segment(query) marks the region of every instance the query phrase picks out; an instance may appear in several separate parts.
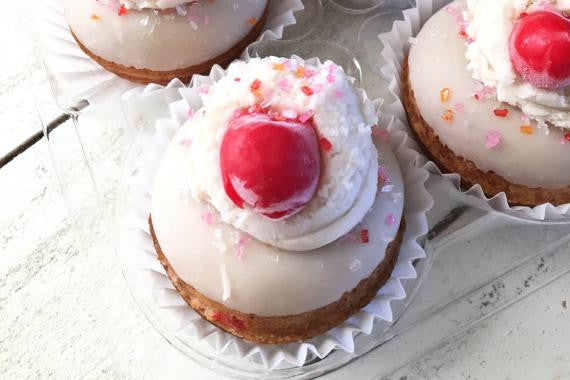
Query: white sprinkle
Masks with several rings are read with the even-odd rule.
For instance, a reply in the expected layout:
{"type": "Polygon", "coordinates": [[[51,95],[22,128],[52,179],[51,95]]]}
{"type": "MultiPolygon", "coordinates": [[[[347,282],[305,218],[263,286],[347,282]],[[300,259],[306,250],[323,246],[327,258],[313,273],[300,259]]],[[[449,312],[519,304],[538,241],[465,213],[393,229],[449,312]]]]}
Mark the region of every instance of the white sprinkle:
{"type": "Polygon", "coordinates": [[[359,270],[361,268],[362,264],[360,260],[356,259],[352,261],[349,267],[350,271],[355,272],[359,270]]]}

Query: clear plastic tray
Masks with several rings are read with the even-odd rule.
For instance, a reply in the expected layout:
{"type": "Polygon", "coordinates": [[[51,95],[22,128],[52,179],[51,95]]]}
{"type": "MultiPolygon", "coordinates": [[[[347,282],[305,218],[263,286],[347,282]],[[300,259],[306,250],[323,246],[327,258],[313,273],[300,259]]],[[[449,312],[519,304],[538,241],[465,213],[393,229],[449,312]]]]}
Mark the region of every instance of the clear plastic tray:
{"type": "MultiPolygon", "coordinates": [[[[189,358],[223,374],[243,378],[281,378],[304,379],[328,373],[331,379],[384,377],[480,324],[486,319],[524,298],[570,271],[570,255],[566,254],[570,243],[570,225],[565,221],[533,222],[486,210],[478,200],[457,192],[448,180],[433,176],[427,186],[437,202],[429,214],[431,232],[424,242],[429,259],[417,263],[421,286],[412,291],[408,308],[397,313],[399,317],[391,327],[356,337],[356,348],[352,355],[338,350],[322,360],[315,360],[301,368],[285,368],[267,372],[257,363],[216,354],[205,344],[182,344],[175,331],[168,330],[149,300],[133,287],[133,294],[142,311],[161,334],[189,358]]],[[[78,231],[90,238],[95,230],[111,239],[113,231],[94,227],[103,215],[109,216],[120,193],[119,172],[141,137],[152,130],[156,119],[166,116],[168,103],[177,97],[177,90],[167,90],[150,98],[102,104],[70,96],[62,79],[52,75],[45,63],[49,57],[49,47],[38,42],[38,60],[46,69],[31,76],[31,84],[40,118],[47,131],[50,121],[58,116],[58,111],[68,113],[71,117],[52,133],[48,139],[54,165],[59,175],[63,195],[70,213],[82,215],[78,231]],[[111,153],[116,164],[112,169],[98,158],[111,153]],[[113,127],[97,130],[97,120],[113,120],[113,127]],[[111,140],[113,146],[102,146],[111,140]]],[[[401,10],[414,4],[408,1],[348,0],[305,0],[305,10],[297,13],[297,24],[286,29],[283,40],[252,44],[249,48],[250,55],[298,55],[305,58],[316,56],[335,60],[373,97],[381,97],[390,102],[386,84],[379,74],[381,45],[376,35],[390,29],[394,20],[402,18],[401,10]]],[[[127,283],[134,284],[130,272],[125,272],[127,283]]]]}

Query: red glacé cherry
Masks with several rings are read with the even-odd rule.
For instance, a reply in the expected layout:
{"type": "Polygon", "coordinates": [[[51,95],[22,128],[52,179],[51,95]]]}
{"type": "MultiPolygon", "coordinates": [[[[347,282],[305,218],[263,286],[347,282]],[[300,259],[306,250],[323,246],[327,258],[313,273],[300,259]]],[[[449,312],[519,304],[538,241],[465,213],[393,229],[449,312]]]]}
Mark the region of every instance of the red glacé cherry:
{"type": "Polygon", "coordinates": [[[538,88],[555,89],[570,86],[570,20],[559,14],[549,11],[541,11],[526,14],[518,20],[514,27],[510,37],[509,52],[514,69],[522,78],[538,88]]]}
{"type": "Polygon", "coordinates": [[[255,111],[251,113],[243,113],[233,118],[223,138],[220,153],[220,165],[224,189],[236,206],[243,208],[245,203],[252,207],[258,212],[272,219],[282,219],[290,216],[301,210],[314,196],[320,178],[321,160],[317,133],[311,121],[302,122],[295,120],[277,120],[264,112],[255,111]]]}

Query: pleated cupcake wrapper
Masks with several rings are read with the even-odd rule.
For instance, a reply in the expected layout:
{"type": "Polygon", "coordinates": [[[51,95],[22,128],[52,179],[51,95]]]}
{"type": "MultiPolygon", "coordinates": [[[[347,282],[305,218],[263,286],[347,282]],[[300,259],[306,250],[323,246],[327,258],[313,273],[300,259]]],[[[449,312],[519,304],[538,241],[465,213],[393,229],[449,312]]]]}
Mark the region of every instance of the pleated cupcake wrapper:
{"type": "MultiPolygon", "coordinates": [[[[45,65],[50,73],[58,83],[55,87],[56,97],[63,96],[65,105],[60,103],[60,106],[73,106],[69,102],[85,99],[92,104],[102,104],[130,89],[144,86],[125,80],[106,70],[85,54],[79,47],[70,32],[62,4],[57,0],[39,0],[32,10],[38,23],[38,37],[46,52],[45,65]]],[[[294,13],[304,8],[301,0],[282,0],[269,2],[269,14],[262,33],[256,41],[276,40],[281,38],[285,27],[296,23],[294,13]]]]}
{"type": "MultiPolygon", "coordinates": [[[[381,68],[382,75],[389,84],[389,90],[396,100],[383,106],[383,111],[395,116],[409,128],[405,110],[401,97],[402,91],[401,75],[404,60],[410,48],[411,39],[415,37],[420,30],[422,25],[438,10],[449,3],[448,1],[426,0],[417,2],[418,6],[404,11],[404,20],[395,21],[391,31],[378,35],[384,47],[381,52],[382,61],[386,63],[381,68]]],[[[490,198],[485,195],[481,186],[476,184],[464,192],[461,187],[461,176],[456,173],[442,173],[436,164],[428,159],[422,152],[416,144],[416,148],[420,155],[420,159],[416,164],[433,174],[442,176],[449,180],[457,191],[476,198],[475,206],[483,209],[505,213],[515,217],[533,221],[560,220],[567,220],[570,224],[570,204],[555,206],[549,203],[544,204],[534,207],[510,206],[506,194],[502,192],[490,198]]]]}
{"type": "MultiPolygon", "coordinates": [[[[169,280],[157,258],[149,233],[147,222],[150,211],[152,186],[159,163],[171,139],[187,119],[189,110],[196,111],[202,105],[198,89],[205,84],[213,84],[226,74],[221,67],[215,65],[209,76],[194,76],[190,87],[184,87],[180,81],[175,80],[165,87],[153,85],[131,91],[123,95],[125,100],[156,95],[162,91],[178,89],[181,99],[169,104],[171,118],[158,120],[154,134],[145,141],[138,157],[133,158],[135,175],[125,179],[128,203],[118,207],[126,207],[121,233],[126,243],[125,247],[132,259],[129,263],[130,269],[140,269],[141,281],[140,286],[144,286],[146,292],[152,292],[152,299],[163,310],[170,311],[170,316],[178,330],[193,329],[192,339],[207,340],[219,354],[233,354],[240,358],[252,358],[260,363],[268,370],[284,366],[301,366],[314,356],[323,358],[336,348],[352,353],[355,348],[354,334],[361,333],[370,334],[375,323],[377,328],[385,329],[390,326],[394,315],[392,303],[397,302],[400,310],[404,308],[406,295],[404,286],[414,285],[407,282],[417,279],[417,273],[412,263],[427,256],[417,240],[427,233],[428,227],[425,212],[431,208],[434,201],[423,185],[429,176],[426,170],[413,165],[418,158],[417,150],[410,147],[411,141],[405,132],[405,127],[397,118],[384,114],[380,115],[380,124],[387,127],[390,134],[389,142],[401,167],[405,188],[405,210],[406,228],[397,263],[389,280],[370,303],[342,324],[317,337],[304,342],[281,345],[260,345],[244,341],[207,322],[191,309],[178,294],[169,280]]],[[[378,110],[381,100],[368,100],[364,91],[360,91],[363,101],[378,110]]],[[[314,57],[306,62],[320,66],[320,61],[314,57]]],[[[293,59],[303,62],[299,57],[293,59]]]]}

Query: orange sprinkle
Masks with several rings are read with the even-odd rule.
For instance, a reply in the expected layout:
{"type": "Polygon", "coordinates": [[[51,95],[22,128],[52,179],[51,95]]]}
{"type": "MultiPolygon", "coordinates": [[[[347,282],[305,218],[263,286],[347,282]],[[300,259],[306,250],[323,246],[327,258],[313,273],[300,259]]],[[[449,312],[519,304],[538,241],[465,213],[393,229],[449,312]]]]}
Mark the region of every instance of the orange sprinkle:
{"type": "Polygon", "coordinates": [[[94,14],[91,15],[91,20],[95,21],[99,21],[100,19],[100,17],[98,15],[94,14]]]}
{"type": "Polygon", "coordinates": [[[454,117],[453,111],[450,109],[446,109],[444,113],[441,116],[442,119],[447,122],[452,122],[454,117]]]}
{"type": "Polygon", "coordinates": [[[520,128],[520,132],[527,135],[532,135],[534,131],[534,129],[532,126],[528,125],[521,125],[520,128]]]}
{"type": "Polygon", "coordinates": [[[298,66],[295,73],[296,77],[301,78],[305,76],[305,70],[303,66],[298,66]]]}
{"type": "Polygon", "coordinates": [[[257,18],[253,17],[254,18],[250,18],[247,22],[249,25],[254,26],[257,24],[258,20],[257,18]]]}
{"type": "Polygon", "coordinates": [[[284,64],[280,63],[276,63],[273,65],[273,69],[279,71],[283,71],[284,69],[284,64]]]}
{"type": "Polygon", "coordinates": [[[451,95],[451,90],[448,88],[444,88],[440,90],[440,100],[441,102],[445,102],[448,101],[451,95]]]}

